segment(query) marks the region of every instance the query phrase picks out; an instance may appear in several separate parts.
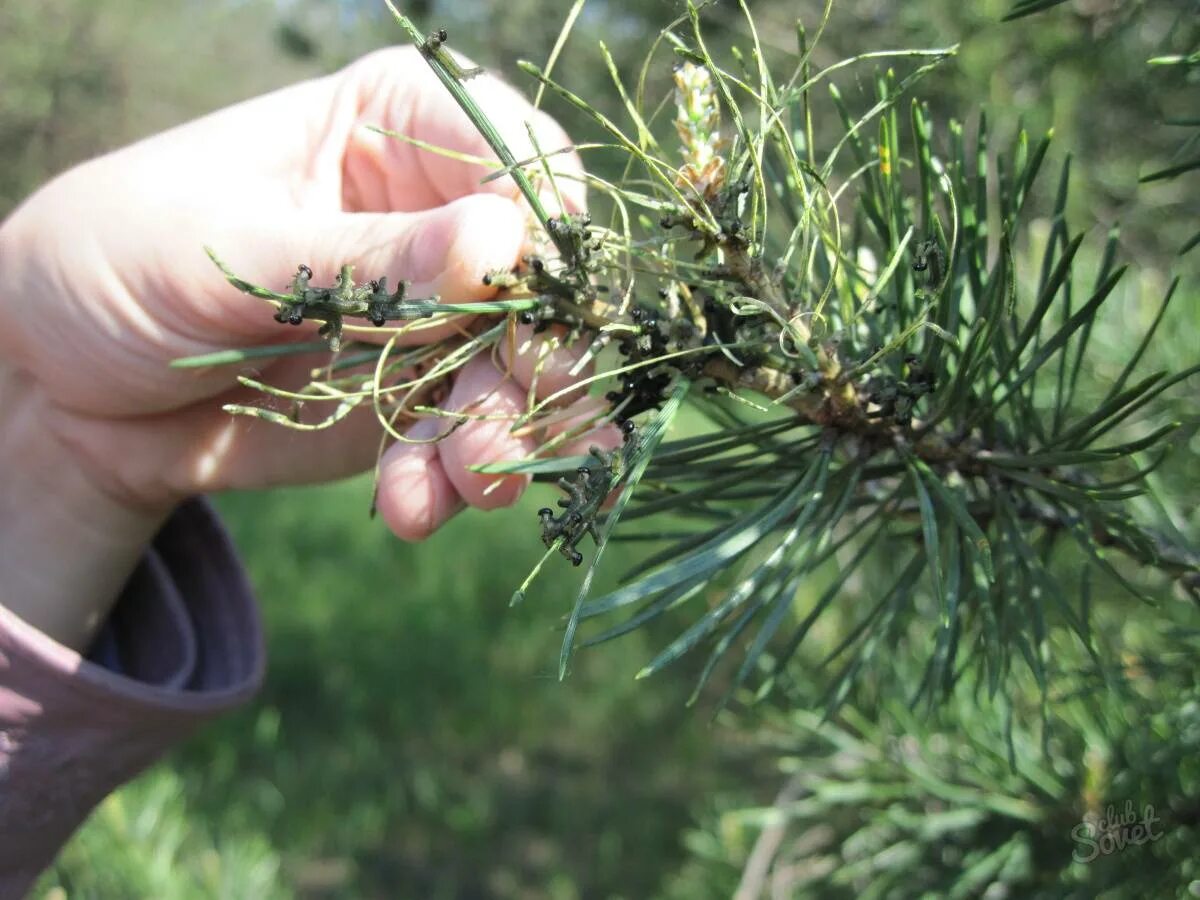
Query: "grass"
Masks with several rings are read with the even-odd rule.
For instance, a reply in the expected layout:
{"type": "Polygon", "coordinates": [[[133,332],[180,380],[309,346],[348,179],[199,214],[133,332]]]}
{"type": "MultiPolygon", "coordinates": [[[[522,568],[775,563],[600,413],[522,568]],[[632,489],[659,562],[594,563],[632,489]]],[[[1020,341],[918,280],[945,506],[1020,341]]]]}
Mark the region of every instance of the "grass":
{"type": "Polygon", "coordinates": [[[682,707],[691,683],[685,676],[636,685],[632,677],[652,654],[656,635],[650,631],[574,656],[574,671],[563,684],[554,677],[562,631],[554,625],[566,613],[579,574],[565,563],[550,567],[523,606],[507,608],[511,591],[541,552],[534,510],[548,499],[543,488],[514,510],[463,515],[424,545],[403,545],[367,517],[370,482],[359,479],[337,485],[220,497],[217,505],[236,538],[264,609],[271,659],[267,683],[257,702],[211,726],[142,778],[105,801],[39,886],[46,895],[192,897],[642,897],[652,895],[685,855],[680,836],[706,795],[719,785],[716,735],[705,716],[682,707]]]}

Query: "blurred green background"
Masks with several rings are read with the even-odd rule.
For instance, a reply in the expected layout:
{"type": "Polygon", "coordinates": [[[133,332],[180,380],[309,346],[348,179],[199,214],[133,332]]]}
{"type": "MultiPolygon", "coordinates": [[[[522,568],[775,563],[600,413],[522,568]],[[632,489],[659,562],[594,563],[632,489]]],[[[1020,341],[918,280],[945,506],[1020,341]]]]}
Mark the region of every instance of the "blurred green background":
{"type": "MultiPolygon", "coordinates": [[[[749,719],[721,719],[684,708],[698,659],[646,684],[632,678],[674,627],[671,623],[580,654],[565,684],[554,678],[563,615],[579,573],[555,565],[522,607],[508,609],[508,597],[540,553],[534,510],[551,496],[537,489],[515,510],[461,516],[424,546],[402,545],[368,517],[370,481],[358,479],[343,484],[216,498],[244,556],[264,611],[271,658],[266,690],[252,706],[217,723],[100,807],[38,887],[48,897],[476,897],[531,898],[696,896],[696,824],[732,798],[769,799],[777,788],[772,757],[746,738],[749,719]]],[[[245,97],[328,71],[399,36],[379,2],[346,0],[170,0],[4,0],[0,16],[0,215],[72,163],[245,97]]],[[[848,0],[839,4],[818,59],[825,63],[863,50],[965,41],[962,57],[926,88],[936,114],[969,118],[986,103],[998,133],[1012,133],[1019,119],[1059,135],[1054,162],[1068,146],[1077,157],[1076,221],[1126,224],[1121,250],[1141,267],[1145,295],[1158,294],[1182,230],[1200,218],[1196,192],[1173,182],[1137,187],[1137,175],[1168,161],[1180,138],[1160,124],[1195,86],[1144,69],[1191,3],[1075,2],[1035,21],[999,26],[1006,2],[848,0]]],[[[520,84],[515,58],[545,59],[569,4],[522,0],[504,3],[430,0],[402,4],[419,22],[450,29],[453,45],[520,84]]],[[[621,113],[593,44],[603,36],[624,71],[632,71],[656,30],[679,10],[669,0],[592,0],[561,64],[567,83],[599,106],[621,113]]],[[[797,14],[815,26],[819,3],[751,2],[771,50],[786,60],[797,14]]],[[[715,34],[740,32],[734,3],[711,10],[715,34]]],[[[1180,327],[1163,354],[1194,357],[1194,343],[1180,327]]],[[[579,139],[591,132],[569,113],[551,105],[579,139]]],[[[662,87],[671,75],[661,66],[651,80],[662,87]]]]}
{"type": "Polygon", "coordinates": [[[508,595],[540,554],[534,506],[462,517],[421,546],[402,545],[366,515],[372,485],[365,478],[338,485],[219,498],[218,506],[243,551],[264,609],[271,655],[267,686],[256,704],[217,723],[146,777],[107,801],[63,856],[54,877],[74,896],[205,897],[313,896],[504,897],[648,896],[682,852],[678,836],[693,804],[716,785],[715,749],[707,720],[683,709],[685,682],[635,686],[632,677],[650,650],[644,638],[614,645],[611,652],[583,654],[565,685],[555,677],[562,598],[571,596],[572,574],[559,566],[524,606],[509,610],[508,595]],[[332,535],[343,549],[336,557],[328,552],[332,535]]]}

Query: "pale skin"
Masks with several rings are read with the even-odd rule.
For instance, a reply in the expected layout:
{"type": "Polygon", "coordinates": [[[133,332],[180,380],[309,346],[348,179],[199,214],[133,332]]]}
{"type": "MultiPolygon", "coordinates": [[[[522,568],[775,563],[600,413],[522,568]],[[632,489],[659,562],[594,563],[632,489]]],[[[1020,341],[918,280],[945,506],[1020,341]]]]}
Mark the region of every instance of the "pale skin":
{"type": "MultiPolygon", "coordinates": [[[[272,306],[231,289],[202,251],[210,244],[237,273],[257,283],[282,289],[302,262],[314,269],[314,283],[330,284],[342,263],[353,263],[357,277],[412,281],[409,296],[438,295],[456,301],[488,298],[483,274],[515,265],[528,241],[528,215],[510,179],[480,182],[487,169],[438,156],[366,130],[373,124],[479,157],[494,157],[415,50],[391,49],[365,57],[340,72],[239,104],[77,167],[44,186],[0,225],[0,490],[0,603],[58,641],[84,649],[153,535],[179,501],[195,494],[336,479],[374,466],[380,426],[368,412],[327,431],[298,434],[258,420],[229,417],[221,405],[258,399],[235,384],[236,366],[173,371],[170,360],[226,348],[313,338],[316,325],[293,328],[274,322],[272,306]]],[[[492,508],[513,503],[526,486],[525,478],[478,475],[466,468],[476,463],[524,457],[534,448],[534,435],[514,435],[503,421],[477,421],[459,428],[439,443],[393,444],[381,461],[377,506],[384,521],[401,539],[424,539],[464,506],[492,508]]],[[[522,356],[503,352],[499,367],[483,354],[459,373],[444,406],[487,415],[524,409],[538,346],[521,333],[522,356]]],[[[532,155],[523,122],[532,122],[542,148],[561,148],[568,140],[556,124],[507,86],[485,75],[471,80],[469,89],[520,155],[532,155]]],[[[315,359],[293,357],[260,366],[254,374],[268,383],[299,386],[315,359]]],[[[556,350],[542,368],[536,388],[542,397],[569,384],[572,350],[556,350]]],[[[560,181],[569,208],[584,208],[579,182],[560,181]]],[[[412,437],[429,438],[435,422],[412,425],[412,437]]]]}

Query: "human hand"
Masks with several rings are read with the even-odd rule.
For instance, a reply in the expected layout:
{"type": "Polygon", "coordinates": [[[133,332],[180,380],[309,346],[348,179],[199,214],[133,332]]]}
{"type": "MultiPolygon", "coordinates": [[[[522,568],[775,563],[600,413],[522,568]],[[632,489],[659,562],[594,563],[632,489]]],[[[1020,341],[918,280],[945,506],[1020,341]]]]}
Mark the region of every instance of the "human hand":
{"type": "MultiPolygon", "coordinates": [[[[302,336],[275,323],[269,308],[231,290],[201,250],[212,244],[234,270],[261,284],[285,285],[301,261],[329,284],[342,263],[354,263],[357,273],[412,281],[411,295],[464,300],[487,298],[484,273],[513,266],[522,252],[528,219],[509,178],[479,185],[486,169],[425,152],[365,129],[370,123],[473,156],[494,156],[415,51],[392,49],[369,55],[342,71],[223,110],[78,167],[40,189],[0,229],[0,460],[13,487],[0,500],[0,569],[14,576],[2,599],[6,606],[66,644],[83,647],[159,523],[182,498],[202,492],[331,479],[362,470],[374,462],[379,426],[370,415],[354,416],[334,429],[300,435],[251,419],[229,417],[220,407],[249,399],[232,369],[170,370],[171,359],[302,336]]],[[[429,534],[465,503],[488,508],[514,502],[526,480],[470,473],[470,464],[527,455],[532,438],[514,436],[503,421],[471,421],[436,444],[397,444],[382,459],[377,506],[396,534],[413,540],[429,534]]],[[[487,415],[523,409],[532,365],[512,359],[508,379],[484,356],[461,371],[446,406],[487,415]]],[[[523,122],[529,119],[546,150],[567,143],[559,127],[506,86],[486,76],[470,81],[470,90],[519,155],[530,146],[523,122]]],[[[264,366],[257,376],[278,385],[307,380],[312,358],[288,357],[264,366]]],[[[571,355],[558,350],[538,376],[539,394],[566,386],[571,355]]],[[[568,205],[583,206],[581,182],[563,180],[568,205]]],[[[415,436],[431,437],[431,424],[422,422],[415,436]]]]}

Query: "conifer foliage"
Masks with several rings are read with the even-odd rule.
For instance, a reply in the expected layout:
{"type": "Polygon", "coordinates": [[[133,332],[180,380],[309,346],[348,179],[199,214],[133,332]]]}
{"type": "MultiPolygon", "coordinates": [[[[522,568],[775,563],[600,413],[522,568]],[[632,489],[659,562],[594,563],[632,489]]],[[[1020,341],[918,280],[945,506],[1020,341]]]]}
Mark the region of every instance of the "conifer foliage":
{"type": "MultiPolygon", "coordinates": [[[[798,769],[776,808],[736,819],[772,823],[774,841],[741,876],[750,897],[776,879],[819,896],[1000,890],[1049,891],[1060,877],[1081,885],[1126,884],[1120,866],[1071,861],[1072,823],[1114,799],[1156,804],[1166,837],[1151,848],[1168,864],[1138,882],[1138,890],[1200,878],[1183,855],[1200,819],[1195,667],[1200,559],[1185,533],[1161,526],[1171,503],[1154,474],[1194,438],[1199,420],[1164,416],[1164,400],[1195,392],[1200,361],[1173,372],[1146,366],[1172,304],[1196,308],[1195,286],[1176,278],[1163,290],[1147,328],[1101,368],[1097,326],[1131,291],[1115,233],[1096,238],[1070,220],[1070,159],[1045,134],[995,141],[983,112],[939,122],[922,99],[923,81],[955,59],[955,48],[878,50],[822,67],[813,52],[831,16],[832,0],[812,31],[798,25],[795,54],[781,67],[768,61],[744,2],[744,35],[729,47],[690,0],[685,13],[651,42],[643,68],[631,77],[609,65],[623,117],[609,117],[573,91],[556,52],[546,64],[520,63],[539,93],[587,114],[596,130],[579,149],[594,170],[624,172],[619,179],[585,176],[595,200],[591,217],[549,211],[541,199],[558,191],[560,146],[518,160],[470,95],[473,75],[453,60],[453,34],[421,32],[398,10],[395,18],[488,141],[541,222],[541,248],[514,271],[489,275],[498,298],[472,306],[388,292],[381,278],[355,288],[348,270],[328,289],[298,276],[292,293],[273,293],[225,272],[234,286],[278,304],[281,323],[319,319],[335,356],[299,394],[246,382],[295,402],[292,416],[255,406],[230,409],[298,428],[329,427],[360,404],[372,405],[388,438],[404,440],[400,425],[430,413],[427,400],[474,355],[492,353],[524,323],[556,343],[578,343],[598,366],[587,382],[607,406],[593,421],[621,424],[625,446],[564,459],[554,452],[584,427],[553,437],[531,458],[481,468],[559,482],[562,500],[530,523],[530,540],[547,545],[542,564],[585,566],[580,594],[566,599],[562,675],[575,651],[664,619],[679,627],[640,675],[654,675],[689,653],[704,655],[697,692],[717,706],[769,697],[798,769]],[[345,340],[360,327],[397,335],[470,312],[477,315],[449,339],[417,349],[345,340]],[[644,545],[640,560],[611,592],[590,590],[612,540],[644,545]],[[1163,643],[1114,649],[1114,622],[1127,615],[1156,621],[1163,643]],[[1047,195],[1048,234],[1031,235],[1031,205],[1047,195]],[[667,94],[652,97],[653,72],[674,70],[667,94]],[[1156,724],[1150,736],[1138,730],[1137,708],[1156,724]]],[[[512,424],[531,431],[560,417],[558,397],[534,402],[512,424]]],[[[1013,15],[1035,14],[1057,4],[1020,2],[1013,15]]],[[[559,50],[584,3],[572,5],[559,50]]]]}

